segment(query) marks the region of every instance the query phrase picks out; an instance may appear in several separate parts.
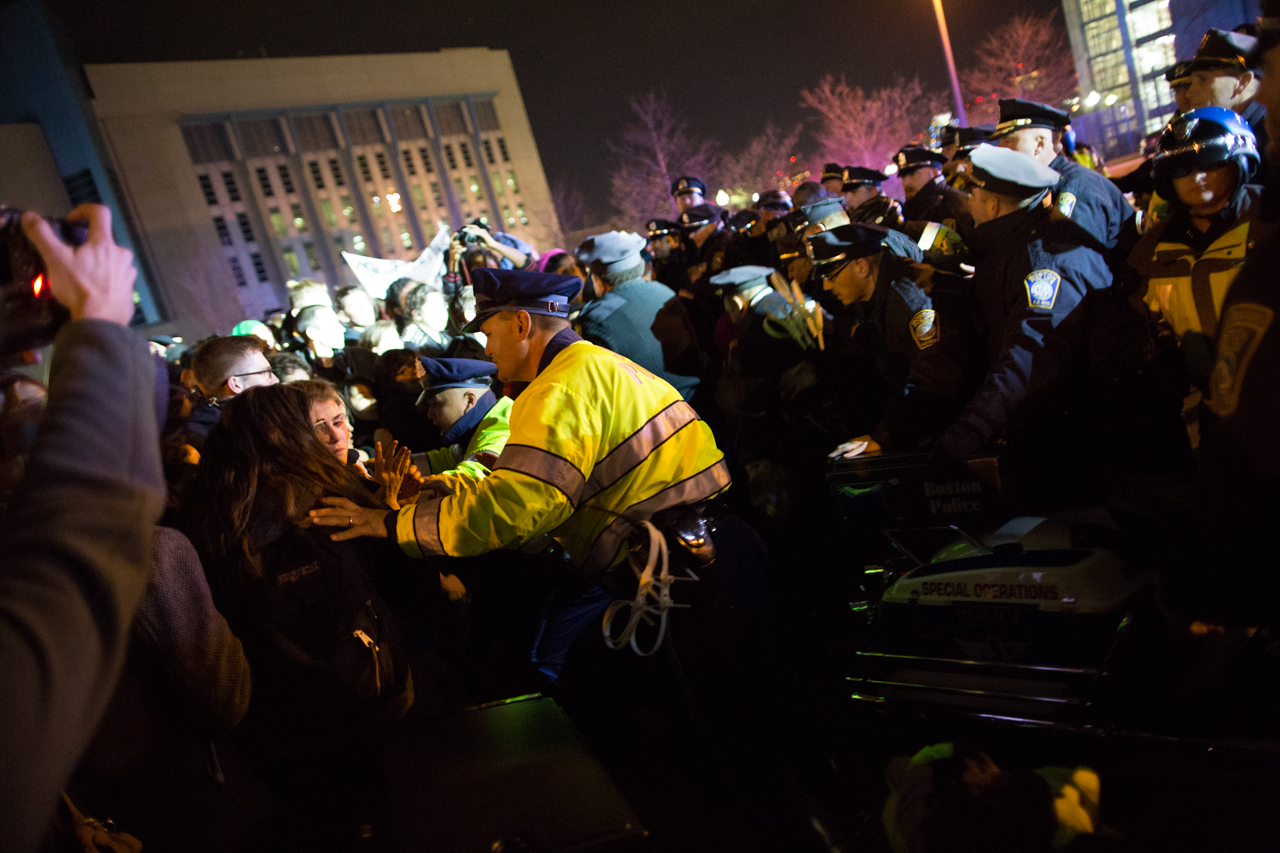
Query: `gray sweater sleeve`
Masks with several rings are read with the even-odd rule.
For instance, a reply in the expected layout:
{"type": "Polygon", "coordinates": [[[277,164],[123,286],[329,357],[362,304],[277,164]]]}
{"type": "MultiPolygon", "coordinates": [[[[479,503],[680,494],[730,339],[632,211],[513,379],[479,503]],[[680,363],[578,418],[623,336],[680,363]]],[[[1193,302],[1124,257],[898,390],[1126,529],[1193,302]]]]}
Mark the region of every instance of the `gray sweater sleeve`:
{"type": "Polygon", "coordinates": [[[46,411],[23,479],[0,526],[0,769],[0,849],[34,850],[63,788],[113,692],[129,636],[130,622],[147,583],[153,526],[162,509],[164,492],[154,401],[155,366],[144,343],[132,330],[106,321],[86,320],[67,324],[57,336],[46,411]]]}

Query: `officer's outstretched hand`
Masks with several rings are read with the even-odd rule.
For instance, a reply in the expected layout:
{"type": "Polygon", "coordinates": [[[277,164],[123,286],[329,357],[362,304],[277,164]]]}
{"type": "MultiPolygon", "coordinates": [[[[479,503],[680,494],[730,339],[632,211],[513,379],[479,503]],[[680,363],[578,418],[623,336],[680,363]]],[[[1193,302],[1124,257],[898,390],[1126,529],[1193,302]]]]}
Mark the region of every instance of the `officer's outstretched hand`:
{"type": "Polygon", "coordinates": [[[861,455],[877,454],[881,452],[881,446],[868,435],[864,435],[840,445],[827,457],[831,460],[851,459],[861,455]]]}
{"type": "Polygon", "coordinates": [[[340,527],[345,529],[331,535],[332,541],[342,541],[367,536],[386,539],[387,535],[385,520],[388,510],[362,507],[344,497],[325,497],[321,500],[330,506],[323,508],[310,510],[309,516],[313,523],[320,526],[340,527]]]}

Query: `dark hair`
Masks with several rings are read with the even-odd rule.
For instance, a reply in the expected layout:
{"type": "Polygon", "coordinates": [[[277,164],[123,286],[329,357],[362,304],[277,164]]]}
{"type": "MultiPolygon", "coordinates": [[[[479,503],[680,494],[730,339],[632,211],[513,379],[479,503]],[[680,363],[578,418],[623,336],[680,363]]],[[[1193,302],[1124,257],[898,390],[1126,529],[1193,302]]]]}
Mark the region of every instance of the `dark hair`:
{"type": "Polygon", "coordinates": [[[385,307],[390,315],[400,311],[401,307],[400,298],[401,294],[409,285],[418,283],[416,280],[408,278],[400,278],[393,282],[387,289],[384,300],[385,307]]]}
{"type": "Polygon", "coordinates": [[[279,352],[269,354],[267,358],[273,372],[281,382],[286,382],[285,377],[290,373],[300,370],[304,371],[309,378],[313,376],[313,370],[303,357],[294,352],[279,352]]]}
{"type": "Polygon", "coordinates": [[[225,383],[234,364],[242,358],[255,352],[264,354],[265,346],[262,340],[254,336],[225,336],[210,338],[200,344],[192,360],[192,367],[203,390],[213,393],[225,383]]]}
{"type": "Polygon", "coordinates": [[[424,285],[411,290],[403,305],[403,313],[406,317],[411,318],[415,312],[420,311],[432,293],[437,293],[443,295],[442,291],[438,288],[424,284],[424,285]]]}
{"type": "Polygon", "coordinates": [[[366,508],[383,505],[361,484],[357,474],[337,460],[315,436],[307,393],[291,385],[253,386],[224,405],[218,422],[209,433],[189,495],[199,497],[184,506],[184,529],[205,558],[225,567],[242,583],[260,577],[259,550],[291,525],[302,521],[321,496],[343,496],[366,508]]]}
{"type": "Polygon", "coordinates": [[[418,356],[414,350],[405,348],[389,350],[379,355],[375,363],[374,372],[375,386],[379,393],[395,385],[395,377],[401,368],[416,361],[418,356]]]}

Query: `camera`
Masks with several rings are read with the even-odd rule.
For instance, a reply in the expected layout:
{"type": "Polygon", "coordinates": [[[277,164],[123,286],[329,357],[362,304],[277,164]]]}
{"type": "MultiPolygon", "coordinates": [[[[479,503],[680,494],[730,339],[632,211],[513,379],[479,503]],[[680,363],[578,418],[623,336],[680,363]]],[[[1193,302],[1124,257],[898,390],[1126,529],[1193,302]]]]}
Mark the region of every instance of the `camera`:
{"type": "MultiPolygon", "coordinates": [[[[43,346],[52,342],[58,330],[69,318],[67,310],[54,300],[46,279],[46,271],[41,256],[22,229],[21,218],[23,211],[0,205],[0,357],[43,346]]],[[[55,231],[64,242],[74,246],[82,245],[88,237],[88,223],[48,219],[55,231]]]]}

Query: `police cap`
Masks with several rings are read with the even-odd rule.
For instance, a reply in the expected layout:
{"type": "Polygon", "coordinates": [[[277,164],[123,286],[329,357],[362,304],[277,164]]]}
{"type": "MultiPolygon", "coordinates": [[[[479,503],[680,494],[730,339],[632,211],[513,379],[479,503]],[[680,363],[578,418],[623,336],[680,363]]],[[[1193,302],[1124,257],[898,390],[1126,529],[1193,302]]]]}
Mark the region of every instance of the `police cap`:
{"type": "Polygon", "coordinates": [[[440,391],[451,388],[466,388],[487,389],[491,386],[489,378],[497,373],[497,365],[486,361],[471,359],[419,357],[419,361],[424,368],[426,374],[423,380],[424,389],[417,402],[421,404],[440,391]]]}
{"type": "Polygon", "coordinates": [[[874,169],[850,166],[845,168],[843,172],[844,190],[847,191],[853,187],[866,184],[871,184],[877,186],[889,179],[887,175],[874,169]]]}
{"type": "Polygon", "coordinates": [[[1170,87],[1177,87],[1189,85],[1191,78],[1191,61],[1184,61],[1177,63],[1166,70],[1164,74],[1166,81],[1170,87]]]}
{"type": "Polygon", "coordinates": [[[994,140],[1014,131],[1029,128],[1047,128],[1053,130],[1064,130],[1070,122],[1069,114],[1065,111],[1043,103],[1022,99],[1000,99],[999,104],[999,122],[989,138],[994,140]]]}
{"type": "Polygon", "coordinates": [[[528,271],[481,267],[470,272],[476,303],[476,317],[463,330],[464,334],[478,331],[482,323],[490,317],[503,311],[523,310],[528,313],[565,318],[569,317],[569,303],[582,287],[582,279],[574,276],[528,271]]]}
{"type": "Polygon", "coordinates": [[[837,163],[825,163],[823,169],[820,182],[825,182],[834,179],[842,179],[843,175],[843,167],[837,163]]]}
{"type": "Polygon", "coordinates": [[[1241,74],[1246,71],[1250,63],[1250,55],[1257,47],[1258,39],[1246,34],[1215,29],[1208,29],[1189,65],[1189,71],[1226,70],[1236,74],[1241,74]]]}
{"type": "Polygon", "coordinates": [[[897,152],[894,159],[900,176],[906,175],[920,168],[931,166],[939,167],[948,161],[947,157],[922,146],[914,145],[904,147],[897,152]]]}
{"type": "Polygon", "coordinates": [[[844,209],[843,200],[840,196],[821,199],[810,204],[802,206],[799,210],[805,225],[814,225],[844,209]]]}
{"type": "Polygon", "coordinates": [[[944,148],[949,145],[958,145],[959,133],[961,129],[957,124],[948,124],[941,127],[938,132],[938,138],[939,146],[944,148]]]}
{"type": "Polygon", "coordinates": [[[1061,178],[1059,173],[1026,154],[984,143],[976,147],[970,156],[973,166],[970,183],[993,193],[1020,199],[1035,195],[1055,186],[1061,178]]]}
{"type": "Polygon", "coordinates": [[[729,217],[726,223],[726,227],[730,230],[736,232],[741,232],[750,228],[755,222],[759,220],[759,213],[755,210],[750,208],[741,210],[729,217]]]}
{"type": "Polygon", "coordinates": [[[673,183],[671,189],[671,193],[673,197],[688,193],[697,192],[705,196],[707,189],[706,184],[698,178],[689,176],[683,176],[676,179],[673,183]]]}
{"type": "Polygon", "coordinates": [[[669,220],[656,218],[647,221],[646,225],[649,239],[670,234],[677,233],[679,227],[679,223],[669,220]]]}
{"type": "Polygon", "coordinates": [[[576,258],[598,275],[620,273],[643,264],[640,253],[647,243],[646,238],[631,232],[610,231],[606,233],[588,237],[574,252],[576,258]]]}
{"type": "Polygon", "coordinates": [[[770,190],[760,194],[756,207],[759,209],[782,210],[791,210],[793,206],[793,202],[791,197],[787,192],[780,190],[770,190]]]}
{"type": "Polygon", "coordinates": [[[696,230],[712,222],[724,220],[726,210],[712,203],[704,203],[690,208],[682,213],[679,220],[679,227],[685,231],[696,230]]]}
{"type": "Polygon", "coordinates": [[[845,262],[878,254],[886,250],[893,254],[913,260],[919,260],[923,257],[918,247],[911,253],[902,243],[914,245],[906,235],[898,235],[902,239],[896,242],[893,236],[899,233],[883,227],[862,223],[851,223],[814,235],[808,239],[815,267],[845,262]]]}
{"type": "Polygon", "coordinates": [[[732,290],[739,291],[767,283],[774,270],[769,267],[748,265],[731,268],[712,276],[709,281],[712,288],[718,291],[732,290]]]}

